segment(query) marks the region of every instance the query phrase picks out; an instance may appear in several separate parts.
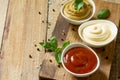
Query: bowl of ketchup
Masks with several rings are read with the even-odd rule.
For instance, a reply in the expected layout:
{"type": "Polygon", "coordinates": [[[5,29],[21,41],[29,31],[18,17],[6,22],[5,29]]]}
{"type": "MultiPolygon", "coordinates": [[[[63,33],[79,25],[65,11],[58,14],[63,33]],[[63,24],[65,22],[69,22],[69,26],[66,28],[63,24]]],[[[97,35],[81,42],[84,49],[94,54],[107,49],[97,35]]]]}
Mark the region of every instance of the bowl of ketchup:
{"type": "Polygon", "coordinates": [[[99,58],[96,53],[93,49],[81,43],[72,43],[63,50],[61,60],[62,60],[62,64],[65,70],[71,74],[77,77],[85,77],[90,75],[94,73],[99,68],[100,62],[99,58]]]}

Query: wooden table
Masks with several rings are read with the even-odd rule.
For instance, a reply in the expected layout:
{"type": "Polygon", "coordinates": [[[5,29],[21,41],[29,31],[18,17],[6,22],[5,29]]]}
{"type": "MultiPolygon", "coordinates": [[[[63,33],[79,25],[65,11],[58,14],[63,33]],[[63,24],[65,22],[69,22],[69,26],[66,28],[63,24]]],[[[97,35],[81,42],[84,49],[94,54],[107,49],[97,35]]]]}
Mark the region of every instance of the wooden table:
{"type": "MultiPolygon", "coordinates": [[[[42,61],[44,59],[44,55],[45,51],[43,47],[39,46],[39,42],[41,41],[45,41],[50,38],[54,29],[57,18],[58,17],[61,5],[68,0],[0,0],[0,80],[39,80],[39,71],[41,67],[42,61]]],[[[111,71],[110,80],[120,80],[120,68],[119,70],[120,64],[120,58],[119,60],[120,54],[116,54],[114,57],[113,63],[111,71]]],[[[108,1],[118,3],[120,4],[120,0],[105,0],[108,1]]],[[[116,47],[116,53],[120,53],[119,52],[120,47],[116,47]]]]}

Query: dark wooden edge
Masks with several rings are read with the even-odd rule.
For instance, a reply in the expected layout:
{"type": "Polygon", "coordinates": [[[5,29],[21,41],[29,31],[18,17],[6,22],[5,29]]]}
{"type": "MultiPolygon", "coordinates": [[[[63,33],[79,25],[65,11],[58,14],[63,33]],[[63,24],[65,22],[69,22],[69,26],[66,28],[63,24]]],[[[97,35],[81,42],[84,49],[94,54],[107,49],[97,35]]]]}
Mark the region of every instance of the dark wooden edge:
{"type": "Polygon", "coordinates": [[[120,19],[119,22],[118,33],[115,46],[115,52],[112,65],[110,73],[110,80],[120,80],[120,27],[119,29],[120,25],[120,19]]]}
{"type": "Polygon", "coordinates": [[[57,37],[55,38],[57,38],[59,43],[65,42],[63,41],[67,39],[66,38],[68,31],[69,27],[69,23],[65,21],[61,15],[62,14],[59,14],[58,19],[56,23],[56,25],[53,31],[52,35],[55,36],[57,37]],[[62,24],[61,25],[61,23],[62,23],[62,24]],[[63,26],[63,24],[64,24],[64,25],[63,26]]]}

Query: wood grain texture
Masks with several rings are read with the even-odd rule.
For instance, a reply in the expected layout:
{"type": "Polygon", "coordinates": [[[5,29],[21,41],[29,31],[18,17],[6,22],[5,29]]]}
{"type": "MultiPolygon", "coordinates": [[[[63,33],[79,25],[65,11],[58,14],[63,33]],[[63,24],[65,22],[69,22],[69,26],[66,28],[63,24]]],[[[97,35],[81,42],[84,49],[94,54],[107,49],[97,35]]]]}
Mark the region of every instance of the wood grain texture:
{"type": "Polygon", "coordinates": [[[60,8],[65,1],[68,1],[66,0],[56,0],[58,1],[54,0],[49,0],[48,5],[49,9],[48,7],[48,27],[47,34],[47,38],[50,38],[52,35],[52,33],[55,27],[58,16],[60,9],[60,8]]]}
{"type": "MultiPolygon", "coordinates": [[[[111,77],[110,75],[110,80],[119,80],[120,78],[120,53],[119,55],[120,51],[120,28],[118,29],[118,35],[116,40],[115,51],[115,52],[113,61],[111,69],[111,74],[110,72],[111,77]]],[[[120,27],[120,21],[119,23],[119,26],[120,27]]]]}
{"type": "Polygon", "coordinates": [[[39,45],[39,41],[41,41],[45,40],[46,36],[46,32],[47,10],[47,0],[10,0],[9,5],[7,17],[5,26],[5,30],[3,39],[3,43],[2,50],[0,56],[0,80],[39,80],[38,74],[41,67],[42,60],[44,56],[45,50],[41,46],[37,46],[39,45]],[[40,51],[38,49],[39,47],[40,51]]]}
{"type": "Polygon", "coordinates": [[[53,36],[57,36],[56,37],[59,42],[59,44],[62,44],[66,38],[68,30],[69,23],[65,21],[61,15],[59,15],[57,22],[59,24],[56,24],[56,28],[55,26],[53,33],[52,34],[53,36]],[[62,23],[62,24],[61,25],[61,23],[62,23]],[[63,24],[64,24],[64,25],[63,26],[63,24]],[[59,29],[58,30],[58,28],[59,28],[59,29]],[[59,35],[59,33],[60,33],[60,34],[59,35]]]}
{"type": "MultiPolygon", "coordinates": [[[[54,79],[58,76],[60,80],[69,80],[66,78],[62,76],[69,76],[67,77],[71,76],[65,72],[63,72],[65,70],[61,68],[63,67],[59,67],[59,65],[57,65],[53,57],[55,57],[51,54],[44,54],[45,52],[43,48],[38,45],[35,48],[35,44],[38,44],[40,40],[41,41],[45,40],[51,37],[52,35],[52,33],[55,27],[56,21],[58,17],[60,8],[63,3],[68,0],[0,0],[0,45],[3,37],[3,42],[2,51],[0,54],[0,80],[39,80],[38,76],[39,74],[39,70],[41,67],[41,71],[43,69],[41,64],[44,57],[49,57],[47,60],[47,63],[51,63],[48,67],[54,66],[54,64],[56,68],[54,69],[52,69],[50,68],[51,72],[52,70],[55,71],[57,69],[58,72],[56,73],[54,72],[55,76],[54,79]],[[3,30],[5,26],[4,37],[3,34],[3,30]],[[38,51],[37,50],[38,47],[40,50],[40,52],[38,51]],[[9,6],[8,5],[8,1],[10,1],[9,6]],[[7,11],[7,5],[8,7],[8,14],[7,11]],[[47,14],[47,10],[49,10],[49,11],[47,14]],[[7,17],[6,19],[6,15],[7,13],[7,17]],[[58,73],[62,73],[64,74],[60,74],[58,73]],[[5,23],[6,20],[6,25],[5,23]],[[46,35],[47,32],[47,37],[46,35]],[[47,17],[48,15],[48,19],[47,17]],[[47,26],[47,30],[46,28],[47,26]]],[[[120,78],[120,68],[119,70],[120,64],[119,66],[120,60],[120,54],[115,55],[115,56],[111,72],[110,79],[111,80],[119,80],[120,78]]],[[[113,2],[117,3],[120,3],[120,0],[104,0],[107,1],[113,2]]],[[[116,48],[118,50],[114,51],[118,54],[120,49],[119,44],[118,44],[116,48]]],[[[80,78],[82,79],[77,79],[79,80],[85,80],[88,78],[80,78]]],[[[70,78],[72,79],[76,79],[75,77],[70,78]]],[[[62,38],[66,38],[66,35],[63,37],[62,38]]],[[[43,63],[45,63],[46,62],[44,59],[43,63]]],[[[54,75],[51,75],[51,79],[52,77],[54,75]]],[[[119,39],[118,40],[117,38],[118,42],[119,43],[119,39]]],[[[61,37],[59,38],[60,40],[61,38],[61,37]]],[[[42,79],[45,80],[45,78],[42,79]]],[[[47,70],[46,73],[48,72],[47,70]]],[[[49,73],[48,76],[49,78],[49,73]]]]}
{"type": "MultiPolygon", "coordinates": [[[[49,59],[53,59],[51,57],[55,58],[53,57],[55,56],[48,54],[46,54],[46,57],[48,57],[44,59],[43,65],[41,70],[40,71],[40,77],[44,77],[45,78],[45,77],[50,78],[48,79],[64,80],[68,79],[75,80],[108,80],[109,78],[110,71],[113,57],[115,44],[115,41],[112,42],[112,43],[102,48],[96,49],[95,50],[98,54],[102,62],[101,61],[101,65],[99,69],[96,73],[89,77],[83,78],[78,78],[74,77],[67,73],[66,72],[63,68],[59,68],[57,67],[55,62],[51,64],[49,61],[49,59]],[[46,73],[49,74],[47,76],[45,75],[47,74],[43,72],[47,72],[44,70],[51,69],[52,69],[53,66],[55,70],[52,71],[56,72],[52,75],[52,73],[51,71],[46,73]],[[45,62],[46,65],[44,65],[45,62]]],[[[118,26],[119,25],[119,21],[120,17],[119,19],[120,13],[119,15],[120,11],[120,6],[117,5],[119,4],[115,4],[106,2],[102,2],[95,0],[97,9],[96,11],[97,13],[100,9],[105,8],[109,8],[112,13],[112,14],[108,19],[112,21],[118,26]],[[117,9],[114,9],[115,8],[117,9]]],[[[66,33],[64,33],[68,35],[67,36],[66,40],[68,40],[72,42],[78,41],[76,42],[81,42],[77,33],[77,30],[78,26],[69,25],[69,27],[67,27],[69,30],[68,34],[66,33]]],[[[61,27],[62,25],[62,22],[61,25],[61,26],[56,26],[54,32],[53,33],[57,34],[56,36],[60,38],[61,33],[62,31],[61,27]],[[58,33],[56,30],[57,30],[56,27],[58,28],[58,33]],[[61,31],[59,31],[60,30],[61,28],[61,31]]],[[[94,18],[95,20],[96,16],[94,16],[94,18]]],[[[51,60],[54,61],[54,60],[55,59],[51,60]]],[[[94,14],[96,15],[96,13],[94,14]]],[[[60,19],[59,17],[58,19],[60,19]]],[[[42,79],[44,80],[46,79],[44,79],[42,79]]]]}
{"type": "MultiPolygon", "coordinates": [[[[0,46],[2,42],[2,39],[4,28],[6,17],[8,5],[9,0],[0,0],[0,46]]],[[[0,47],[1,49],[1,45],[0,47]]]]}
{"type": "Polygon", "coordinates": [[[119,4],[120,2],[120,0],[102,0],[104,1],[111,2],[119,4]]]}

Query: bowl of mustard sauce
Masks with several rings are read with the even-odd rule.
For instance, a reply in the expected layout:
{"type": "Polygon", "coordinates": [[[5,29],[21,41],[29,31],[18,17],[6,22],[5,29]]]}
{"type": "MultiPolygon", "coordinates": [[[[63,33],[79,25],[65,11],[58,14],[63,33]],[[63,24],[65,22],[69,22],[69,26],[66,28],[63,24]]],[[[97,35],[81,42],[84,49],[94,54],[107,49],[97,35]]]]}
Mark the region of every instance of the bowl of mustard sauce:
{"type": "Polygon", "coordinates": [[[94,14],[96,9],[95,8],[95,4],[93,0],[83,0],[84,4],[82,8],[78,10],[77,11],[74,7],[74,0],[70,1],[68,1],[62,6],[61,10],[61,14],[66,21],[72,24],[76,25],[80,25],[80,24],[89,20],[93,17],[94,14]]]}

